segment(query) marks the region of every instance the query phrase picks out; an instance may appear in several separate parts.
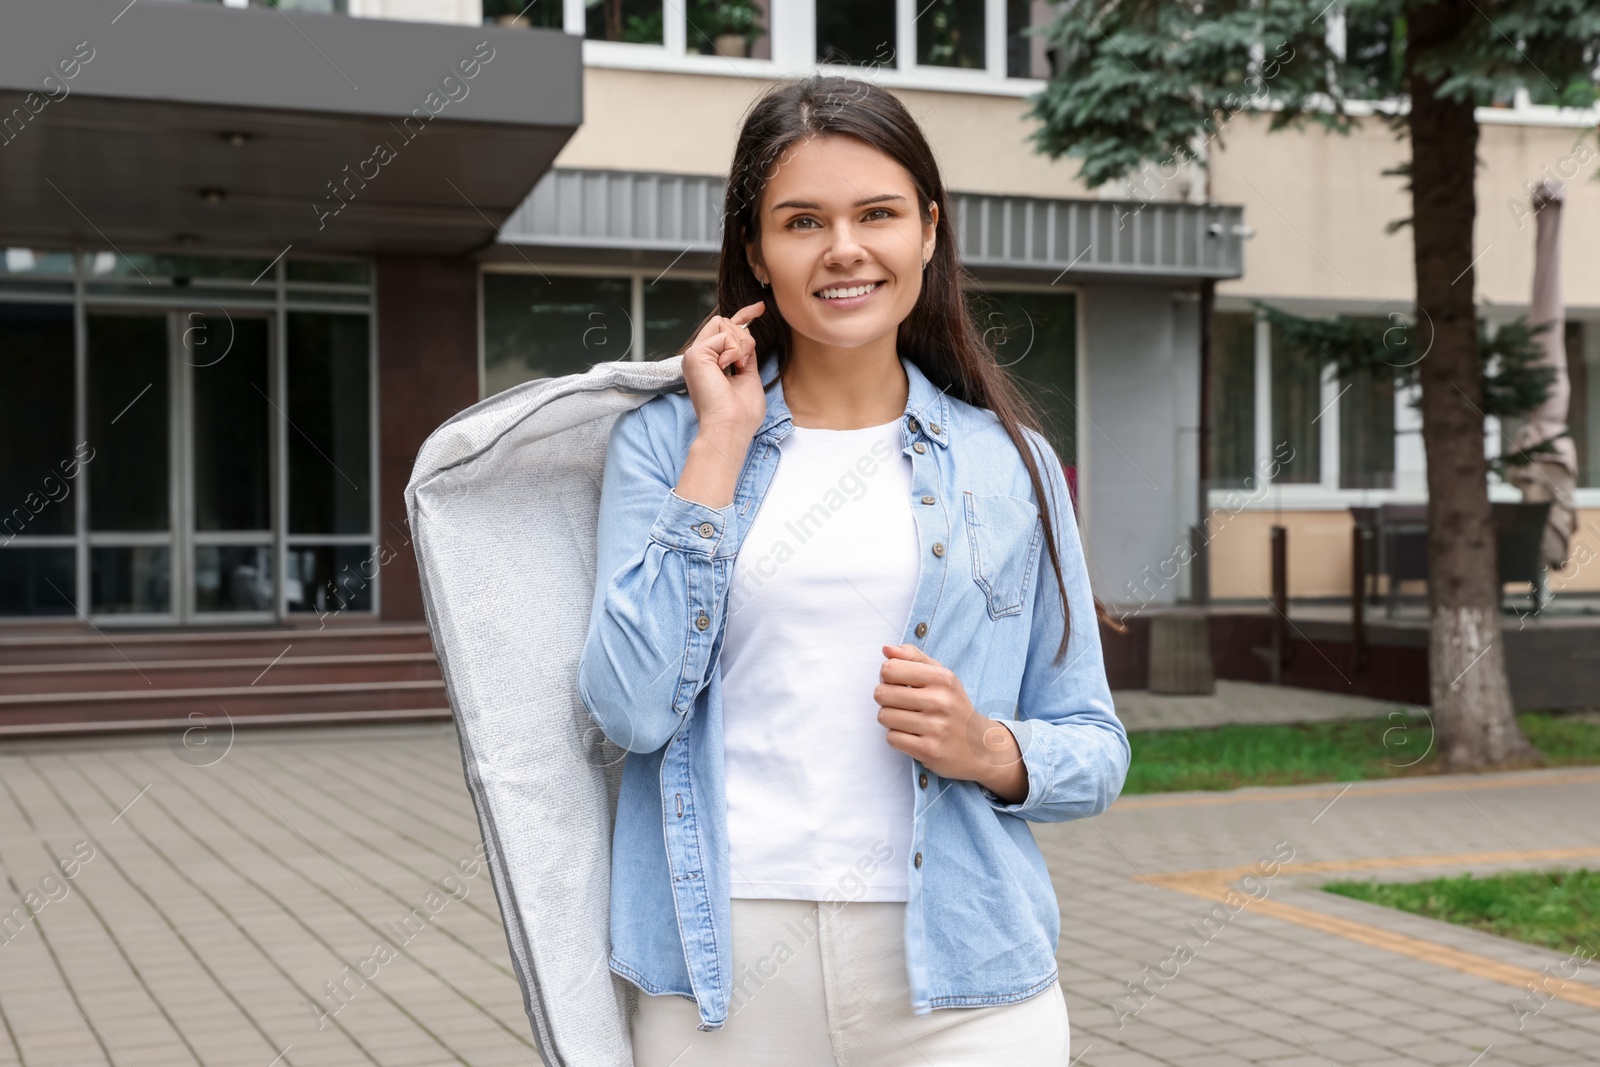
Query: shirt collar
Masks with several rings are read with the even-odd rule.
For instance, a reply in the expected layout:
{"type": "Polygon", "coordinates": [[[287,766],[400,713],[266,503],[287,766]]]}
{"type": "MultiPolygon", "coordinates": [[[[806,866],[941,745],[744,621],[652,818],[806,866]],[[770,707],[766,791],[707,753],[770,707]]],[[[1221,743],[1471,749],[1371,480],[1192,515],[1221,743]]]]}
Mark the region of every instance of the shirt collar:
{"type": "MultiPolygon", "coordinates": [[[[908,396],[904,416],[915,416],[920,433],[941,446],[948,447],[951,430],[950,420],[951,406],[946,392],[933,384],[915,363],[902,355],[898,357],[908,379],[908,396]]],[[[792,416],[783,396],[783,384],[779,378],[767,392],[767,414],[756,435],[760,436],[792,423],[792,416]]],[[[760,377],[763,384],[777,377],[778,359],[774,350],[760,360],[760,377]]],[[[777,436],[787,434],[786,428],[777,436]]]]}

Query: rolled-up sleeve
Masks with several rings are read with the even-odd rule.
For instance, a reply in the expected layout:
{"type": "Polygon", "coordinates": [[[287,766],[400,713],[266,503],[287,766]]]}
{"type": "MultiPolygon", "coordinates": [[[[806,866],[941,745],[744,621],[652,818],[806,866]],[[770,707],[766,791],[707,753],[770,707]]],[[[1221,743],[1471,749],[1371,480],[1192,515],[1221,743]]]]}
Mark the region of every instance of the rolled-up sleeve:
{"type": "Polygon", "coordinates": [[[654,441],[651,423],[655,407],[649,402],[617,418],[611,431],[602,484],[597,529],[595,591],[588,632],[578,665],[578,693],[588,712],[610,741],[630,752],[654,752],[669,740],[707,681],[716,626],[725,608],[731,556],[719,556],[720,547],[734,540],[734,504],[718,509],[680,497],[674,488],[681,471],[661,458],[667,453],[654,441]]]}
{"type": "Polygon", "coordinates": [[[1105,670],[1096,614],[1076,522],[1059,459],[1040,435],[1026,430],[1033,443],[1041,475],[1054,502],[1050,509],[1067,597],[1065,614],[1047,552],[1040,551],[1029,643],[1019,692],[1017,718],[999,721],[1012,731],[1022,755],[1028,779],[1027,794],[1020,802],[1008,803],[984,786],[979,789],[994,809],[1037,822],[1059,822],[1095,815],[1107,809],[1120,793],[1132,757],[1126,731],[1115,713],[1105,670]],[[1069,645],[1060,663],[1054,662],[1066,616],[1071,621],[1069,645]]]}

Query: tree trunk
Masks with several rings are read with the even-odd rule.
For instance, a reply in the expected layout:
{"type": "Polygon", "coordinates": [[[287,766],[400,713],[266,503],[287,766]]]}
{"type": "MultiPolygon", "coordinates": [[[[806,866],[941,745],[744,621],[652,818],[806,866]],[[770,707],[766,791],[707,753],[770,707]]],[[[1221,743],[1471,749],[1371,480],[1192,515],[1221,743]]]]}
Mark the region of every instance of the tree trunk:
{"type": "Polygon", "coordinates": [[[1415,73],[1415,62],[1458,36],[1477,14],[1469,0],[1436,0],[1411,6],[1406,59],[1410,107],[1411,169],[1418,341],[1426,350],[1419,366],[1429,502],[1430,693],[1442,771],[1459,771],[1536,762],[1539,756],[1516,723],[1505,669],[1496,552],[1487,487],[1482,390],[1473,278],[1477,126],[1472,103],[1441,99],[1433,94],[1437,84],[1415,73]]]}

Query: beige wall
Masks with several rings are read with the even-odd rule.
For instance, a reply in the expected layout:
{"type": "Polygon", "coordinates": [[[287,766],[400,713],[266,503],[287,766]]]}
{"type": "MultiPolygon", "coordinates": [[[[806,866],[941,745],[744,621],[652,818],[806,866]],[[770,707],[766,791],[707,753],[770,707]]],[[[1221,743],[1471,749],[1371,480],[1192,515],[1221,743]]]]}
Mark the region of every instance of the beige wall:
{"type": "MultiPolygon", "coordinates": [[[[1265,117],[1241,115],[1225,131],[1226,148],[1215,152],[1211,194],[1217,200],[1245,205],[1245,221],[1256,233],[1245,245],[1246,276],[1219,285],[1217,294],[1369,301],[1410,300],[1414,292],[1411,230],[1385,235],[1386,223],[1412,213],[1402,179],[1380,174],[1406,160],[1409,151],[1378,120],[1368,118],[1345,137],[1316,128],[1267,134],[1265,117]]],[[[1534,227],[1522,185],[1548,172],[1566,180],[1568,198],[1563,216],[1562,269],[1568,309],[1600,310],[1600,258],[1592,254],[1600,239],[1600,157],[1593,128],[1487,124],[1481,126],[1477,188],[1479,214],[1474,236],[1478,300],[1501,304],[1526,304],[1530,297],[1534,227]],[[1519,213],[1507,208],[1508,199],[1524,204],[1519,213]],[[1587,146],[1573,155],[1581,137],[1587,146]]]]}
{"type": "MultiPolygon", "coordinates": [[[[1267,510],[1231,514],[1223,508],[1213,511],[1212,524],[1215,531],[1210,544],[1211,594],[1214,599],[1260,599],[1270,593],[1270,528],[1279,521],[1288,531],[1289,596],[1294,597],[1347,597],[1350,589],[1352,519],[1347,511],[1287,511],[1277,515],[1267,510]]],[[[1550,574],[1551,594],[1600,592],[1600,509],[1580,509],[1578,531],[1572,546],[1569,566],[1563,571],[1550,574]]]]}
{"type": "MultiPolygon", "coordinates": [[[[590,66],[585,68],[585,122],[555,161],[557,167],[584,167],[698,174],[727,174],[738,130],[746,109],[774,81],[729,77],[610,69],[590,66]]],[[[1054,162],[1036,153],[1023,142],[1032,125],[1021,120],[1029,105],[1021,98],[976,94],[899,90],[895,92],[925,130],[948,187],[953,190],[1058,197],[1093,196],[1074,178],[1079,161],[1065,158],[1054,162]]]]}

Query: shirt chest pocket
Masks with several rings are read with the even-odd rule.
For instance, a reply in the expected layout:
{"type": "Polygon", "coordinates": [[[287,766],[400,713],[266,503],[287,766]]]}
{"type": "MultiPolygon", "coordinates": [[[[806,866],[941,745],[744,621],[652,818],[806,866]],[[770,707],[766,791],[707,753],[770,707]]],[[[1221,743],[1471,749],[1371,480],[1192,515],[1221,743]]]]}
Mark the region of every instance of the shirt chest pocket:
{"type": "Polygon", "coordinates": [[[964,491],[964,512],[971,555],[972,577],[986,598],[989,615],[995,620],[1021,612],[1042,544],[1043,531],[1037,506],[1030,501],[1006,495],[985,495],[964,491]]]}

